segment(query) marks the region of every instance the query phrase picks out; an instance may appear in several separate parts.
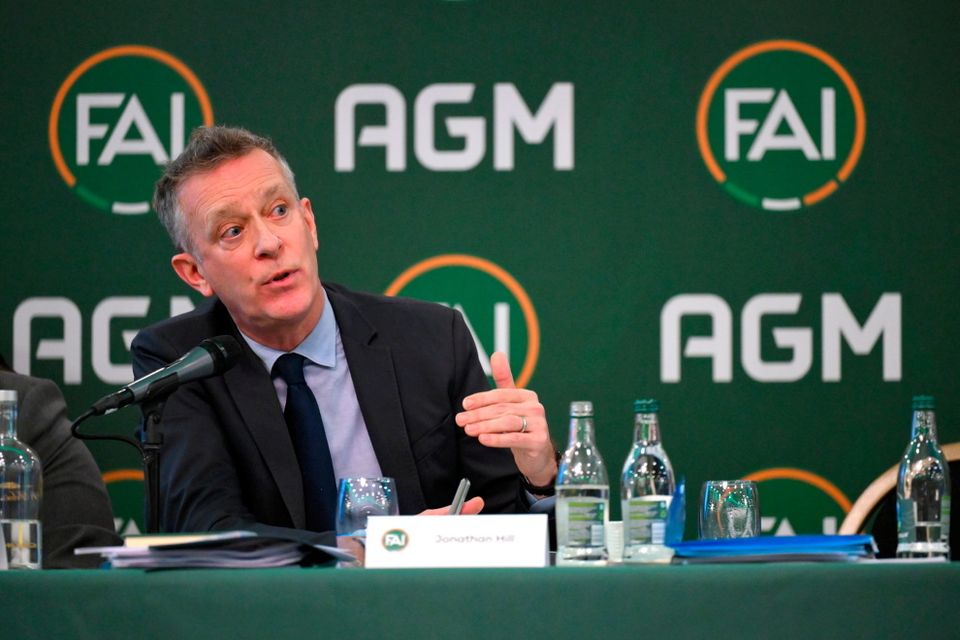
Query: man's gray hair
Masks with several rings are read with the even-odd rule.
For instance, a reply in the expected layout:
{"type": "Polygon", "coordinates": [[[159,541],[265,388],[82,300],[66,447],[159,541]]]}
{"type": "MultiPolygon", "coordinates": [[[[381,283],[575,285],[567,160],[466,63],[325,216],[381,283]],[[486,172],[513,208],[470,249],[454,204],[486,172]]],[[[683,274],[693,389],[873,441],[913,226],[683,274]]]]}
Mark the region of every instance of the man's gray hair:
{"type": "Polygon", "coordinates": [[[189,143],[180,155],[166,166],[164,173],[155,185],[153,207],[167,232],[177,252],[192,252],[185,217],[179,202],[179,190],[183,183],[192,176],[212,170],[226,161],[241,157],[257,149],[265,151],[278,161],[286,178],[296,195],[297,191],[294,175],[287,162],[268,138],[262,137],[242,128],[218,126],[200,127],[192,132],[189,143]]]}

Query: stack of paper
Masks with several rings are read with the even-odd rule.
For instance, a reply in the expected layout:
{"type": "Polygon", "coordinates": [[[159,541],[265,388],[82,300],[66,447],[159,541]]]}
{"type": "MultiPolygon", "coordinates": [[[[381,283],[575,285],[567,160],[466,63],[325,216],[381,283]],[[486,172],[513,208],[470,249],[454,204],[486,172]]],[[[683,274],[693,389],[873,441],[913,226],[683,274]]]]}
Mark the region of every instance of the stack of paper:
{"type": "Polygon", "coordinates": [[[687,541],[669,545],[675,550],[675,561],[691,563],[812,561],[853,561],[873,557],[877,550],[871,535],[801,535],[780,537],[761,537],[715,540],[687,541]]]}
{"type": "Polygon", "coordinates": [[[334,547],[310,545],[295,541],[261,536],[249,531],[230,531],[208,534],[191,534],[129,537],[124,546],[79,548],[75,554],[97,554],[102,556],[108,568],[138,568],[149,569],[172,568],[260,568],[329,563],[334,559],[353,560],[352,555],[334,547]]]}

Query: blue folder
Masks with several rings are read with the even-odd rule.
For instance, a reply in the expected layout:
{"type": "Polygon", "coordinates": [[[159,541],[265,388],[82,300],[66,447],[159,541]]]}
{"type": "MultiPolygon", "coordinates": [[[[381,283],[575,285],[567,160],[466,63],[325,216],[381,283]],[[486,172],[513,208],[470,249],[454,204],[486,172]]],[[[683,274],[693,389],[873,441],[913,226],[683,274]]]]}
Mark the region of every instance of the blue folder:
{"type": "Polygon", "coordinates": [[[718,540],[704,540],[680,542],[670,545],[675,550],[675,558],[690,561],[738,562],[811,561],[847,561],[873,557],[876,549],[872,535],[800,535],[776,537],[769,536],[718,540]]]}

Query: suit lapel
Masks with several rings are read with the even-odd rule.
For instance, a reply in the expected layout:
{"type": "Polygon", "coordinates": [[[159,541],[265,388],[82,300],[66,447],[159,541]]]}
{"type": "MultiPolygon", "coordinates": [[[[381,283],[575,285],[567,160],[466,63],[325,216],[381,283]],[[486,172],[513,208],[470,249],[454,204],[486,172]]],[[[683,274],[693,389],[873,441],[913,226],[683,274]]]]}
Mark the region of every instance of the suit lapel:
{"type": "Polygon", "coordinates": [[[345,353],[360,407],[373,447],[383,474],[396,480],[401,512],[418,512],[426,507],[415,462],[408,438],[392,356],[389,348],[378,346],[376,330],[346,293],[326,286],[328,299],[333,306],[345,353]]]}
{"type": "Polygon", "coordinates": [[[293,522],[295,528],[305,528],[306,522],[302,482],[296,457],[273,384],[260,359],[249,347],[233,323],[229,320],[230,330],[243,349],[243,355],[238,363],[224,374],[224,381],[244,423],[255,442],[277,486],[293,522]]]}

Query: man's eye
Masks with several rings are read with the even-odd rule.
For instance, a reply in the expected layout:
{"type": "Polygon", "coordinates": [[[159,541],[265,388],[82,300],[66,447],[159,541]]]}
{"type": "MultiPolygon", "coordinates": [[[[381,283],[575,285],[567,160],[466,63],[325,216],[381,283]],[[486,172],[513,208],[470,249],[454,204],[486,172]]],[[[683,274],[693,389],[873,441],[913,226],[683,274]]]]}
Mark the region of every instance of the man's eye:
{"type": "Polygon", "coordinates": [[[285,216],[288,212],[288,207],[285,205],[277,205],[274,209],[274,213],[278,216],[285,216]]]}
{"type": "Polygon", "coordinates": [[[239,235],[242,229],[238,226],[234,225],[225,229],[221,235],[221,238],[228,239],[233,238],[239,235]]]}

